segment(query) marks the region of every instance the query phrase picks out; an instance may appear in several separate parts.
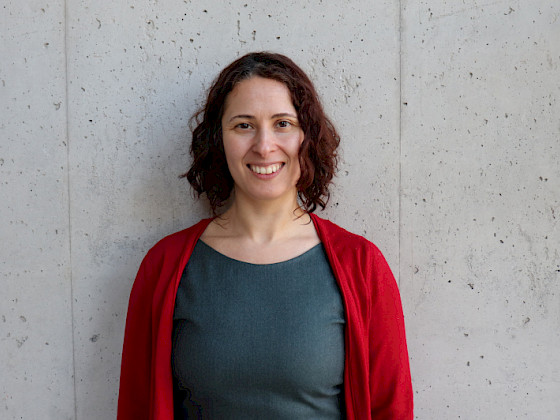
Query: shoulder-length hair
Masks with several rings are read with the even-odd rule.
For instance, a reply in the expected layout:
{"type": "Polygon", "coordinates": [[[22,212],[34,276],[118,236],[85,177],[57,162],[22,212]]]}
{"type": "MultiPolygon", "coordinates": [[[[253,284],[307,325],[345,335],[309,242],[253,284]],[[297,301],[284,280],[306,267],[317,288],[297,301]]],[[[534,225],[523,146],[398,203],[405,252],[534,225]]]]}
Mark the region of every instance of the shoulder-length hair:
{"type": "Polygon", "coordinates": [[[313,84],[305,73],[289,58],[280,54],[265,52],[254,52],[241,57],[222,70],[209,89],[205,103],[191,118],[192,140],[190,151],[193,161],[189,171],[180,176],[187,178],[199,198],[204,193],[209,201],[213,214],[217,215],[217,209],[228,200],[235,185],[228,168],[224,151],[221,122],[227,96],[239,82],[255,76],[271,79],[284,83],[288,89],[304,136],[299,152],[299,160],[301,175],[296,185],[299,200],[307,212],[314,212],[319,205],[324,210],[330,196],[329,187],[337,167],[337,148],[340,142],[340,138],[334,126],[325,114],[313,84]]]}

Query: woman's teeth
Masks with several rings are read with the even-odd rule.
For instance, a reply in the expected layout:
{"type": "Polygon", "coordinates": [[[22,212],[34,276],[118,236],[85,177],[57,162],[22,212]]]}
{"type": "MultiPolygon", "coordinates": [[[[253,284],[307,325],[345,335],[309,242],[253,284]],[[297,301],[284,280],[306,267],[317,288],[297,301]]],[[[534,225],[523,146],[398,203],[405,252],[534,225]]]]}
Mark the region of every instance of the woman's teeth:
{"type": "Polygon", "coordinates": [[[264,166],[250,165],[250,170],[258,174],[271,174],[276,172],[281,168],[282,164],[272,164],[274,165],[264,166]]]}

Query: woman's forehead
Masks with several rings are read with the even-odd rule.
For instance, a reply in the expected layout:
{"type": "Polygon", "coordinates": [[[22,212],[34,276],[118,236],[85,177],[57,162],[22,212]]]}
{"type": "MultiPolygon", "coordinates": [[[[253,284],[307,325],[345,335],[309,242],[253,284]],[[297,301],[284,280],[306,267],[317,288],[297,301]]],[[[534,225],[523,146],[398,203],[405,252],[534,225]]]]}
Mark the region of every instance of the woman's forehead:
{"type": "Polygon", "coordinates": [[[224,109],[224,117],[232,112],[236,113],[240,112],[252,115],[256,112],[264,112],[273,114],[288,113],[296,113],[292,100],[290,92],[285,84],[276,80],[255,76],[239,82],[226,98],[224,109]]]}

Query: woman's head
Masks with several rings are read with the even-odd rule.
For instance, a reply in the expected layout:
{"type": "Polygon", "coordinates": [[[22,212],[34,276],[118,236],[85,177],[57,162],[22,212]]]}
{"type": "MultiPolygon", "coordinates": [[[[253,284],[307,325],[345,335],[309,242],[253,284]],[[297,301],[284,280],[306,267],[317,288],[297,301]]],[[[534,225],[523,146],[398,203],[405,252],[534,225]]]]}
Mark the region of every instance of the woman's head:
{"type": "Polygon", "coordinates": [[[305,210],[312,212],[319,206],[324,208],[328,200],[329,194],[328,188],[336,169],[337,159],[336,150],[339,143],[339,136],[331,122],[325,115],[313,85],[305,73],[291,60],[283,55],[265,52],[246,54],[232,63],[221,72],[210,87],[205,104],[195,115],[191,151],[193,162],[191,167],[185,175],[198,195],[206,194],[214,213],[229,197],[234,187],[234,182],[227,165],[223,144],[222,129],[222,118],[226,104],[227,97],[240,82],[255,77],[270,79],[283,83],[289,91],[304,137],[299,152],[299,162],[301,173],[296,185],[298,196],[305,210]]]}

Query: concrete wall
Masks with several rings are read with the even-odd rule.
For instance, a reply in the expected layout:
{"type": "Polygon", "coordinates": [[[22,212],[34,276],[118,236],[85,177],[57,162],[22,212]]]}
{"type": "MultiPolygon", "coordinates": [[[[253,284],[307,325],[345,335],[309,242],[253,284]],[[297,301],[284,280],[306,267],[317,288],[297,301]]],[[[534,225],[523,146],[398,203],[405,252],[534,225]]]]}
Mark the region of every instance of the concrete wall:
{"type": "Polygon", "coordinates": [[[418,419],[560,419],[560,165],[560,3],[550,0],[480,1],[410,0],[310,1],[90,1],[4,0],[0,9],[0,324],[0,417],[4,419],[106,419],[115,417],[121,349],[128,294],[142,256],[158,238],[189,225],[207,213],[205,207],[193,200],[186,183],[176,178],[188,165],[188,120],[217,71],[243,52],[267,49],[288,54],[311,75],[343,137],[343,161],[329,209],[323,215],[379,244],[399,280],[407,326],[418,419]]]}

